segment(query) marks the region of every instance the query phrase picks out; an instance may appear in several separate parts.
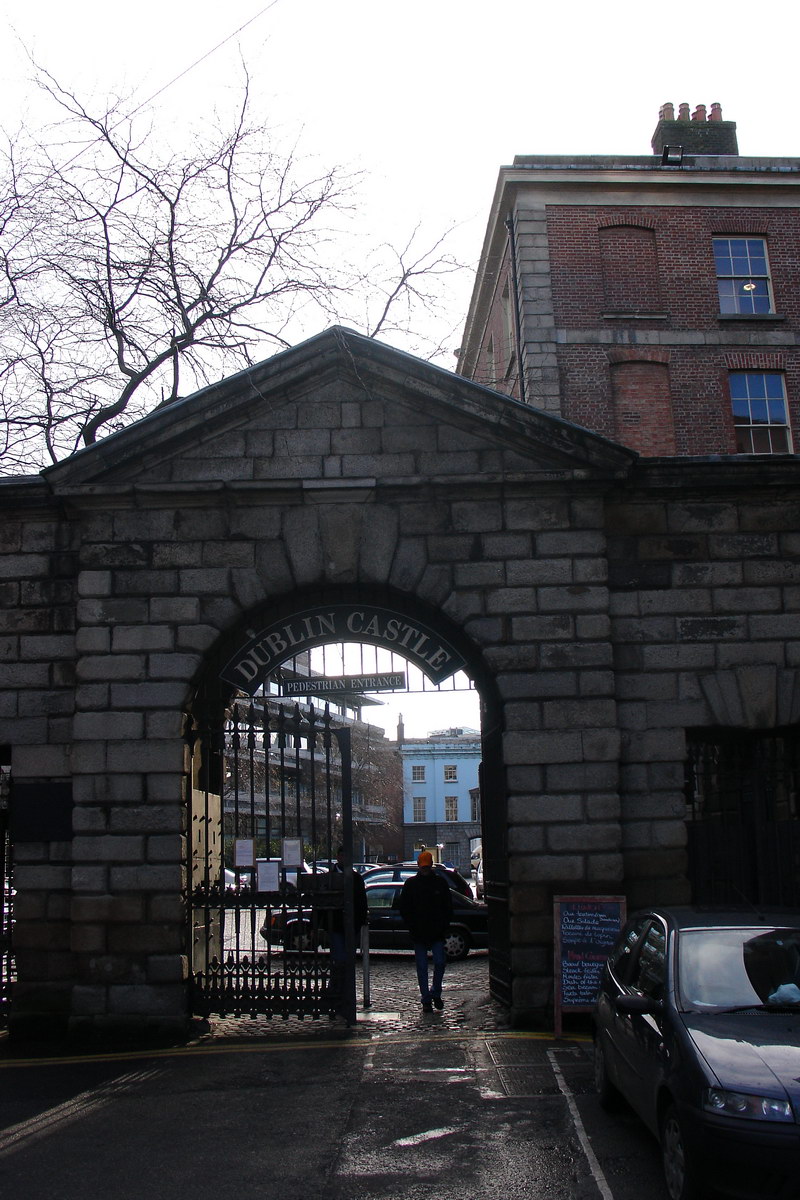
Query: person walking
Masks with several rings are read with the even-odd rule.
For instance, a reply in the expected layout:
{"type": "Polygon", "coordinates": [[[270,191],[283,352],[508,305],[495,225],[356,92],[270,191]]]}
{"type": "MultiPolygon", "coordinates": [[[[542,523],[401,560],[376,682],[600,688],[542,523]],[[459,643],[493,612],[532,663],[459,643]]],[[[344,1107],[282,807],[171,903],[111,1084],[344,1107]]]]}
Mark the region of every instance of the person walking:
{"type": "Polygon", "coordinates": [[[411,934],[423,1012],[432,1012],[434,1007],[438,1010],[443,1009],[442,986],[446,963],[444,941],[453,913],[452,898],[447,880],[433,870],[433,857],[430,851],[423,850],[417,858],[417,873],[405,881],[400,895],[399,910],[411,934]],[[429,982],[428,957],[429,950],[433,961],[433,980],[429,982]]]}

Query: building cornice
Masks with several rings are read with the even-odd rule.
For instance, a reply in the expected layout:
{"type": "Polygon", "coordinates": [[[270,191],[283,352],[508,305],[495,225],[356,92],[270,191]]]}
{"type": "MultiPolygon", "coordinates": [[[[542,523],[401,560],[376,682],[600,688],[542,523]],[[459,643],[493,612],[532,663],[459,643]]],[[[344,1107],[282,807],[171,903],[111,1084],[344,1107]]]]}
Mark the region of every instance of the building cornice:
{"type": "Polygon", "coordinates": [[[457,370],[468,377],[473,372],[483,327],[506,251],[508,217],[513,213],[519,219],[526,207],[543,209],[549,204],[593,205],[599,207],[631,206],[742,207],[757,204],[760,209],[798,207],[800,196],[793,190],[800,185],[800,158],[746,158],[739,156],[690,156],[685,156],[681,166],[663,166],[657,157],[584,156],[516,156],[514,163],[500,168],[467,316],[457,370]]]}

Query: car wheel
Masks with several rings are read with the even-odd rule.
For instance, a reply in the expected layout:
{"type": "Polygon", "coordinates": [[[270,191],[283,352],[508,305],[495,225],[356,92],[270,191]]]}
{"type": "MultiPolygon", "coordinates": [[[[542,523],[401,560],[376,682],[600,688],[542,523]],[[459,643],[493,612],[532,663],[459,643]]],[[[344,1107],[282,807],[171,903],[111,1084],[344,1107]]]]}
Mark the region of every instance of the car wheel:
{"type": "Polygon", "coordinates": [[[696,1167],[688,1151],[682,1128],[675,1107],[671,1105],[666,1109],[661,1122],[661,1142],[663,1171],[668,1194],[671,1200],[695,1200],[699,1195],[697,1173],[696,1167]]]}
{"type": "Polygon", "coordinates": [[[444,946],[446,958],[451,961],[466,958],[469,952],[471,943],[467,933],[461,930],[451,929],[446,935],[444,941],[444,946]]]}
{"type": "Polygon", "coordinates": [[[606,1056],[599,1033],[595,1038],[593,1060],[595,1089],[597,1093],[600,1105],[607,1110],[611,1110],[619,1106],[620,1094],[610,1079],[608,1073],[606,1056]]]}

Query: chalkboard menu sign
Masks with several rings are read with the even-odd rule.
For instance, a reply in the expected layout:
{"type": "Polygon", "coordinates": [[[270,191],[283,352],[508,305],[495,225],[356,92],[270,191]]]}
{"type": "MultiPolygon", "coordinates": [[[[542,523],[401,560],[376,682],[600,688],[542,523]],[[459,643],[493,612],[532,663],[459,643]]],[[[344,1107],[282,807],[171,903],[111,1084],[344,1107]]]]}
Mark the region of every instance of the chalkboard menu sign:
{"type": "Polygon", "coordinates": [[[625,898],[620,896],[555,896],[554,901],[554,926],[555,982],[554,1023],[556,1036],[561,1036],[561,1015],[563,1011],[591,1011],[598,989],[603,965],[625,921],[625,898]]]}

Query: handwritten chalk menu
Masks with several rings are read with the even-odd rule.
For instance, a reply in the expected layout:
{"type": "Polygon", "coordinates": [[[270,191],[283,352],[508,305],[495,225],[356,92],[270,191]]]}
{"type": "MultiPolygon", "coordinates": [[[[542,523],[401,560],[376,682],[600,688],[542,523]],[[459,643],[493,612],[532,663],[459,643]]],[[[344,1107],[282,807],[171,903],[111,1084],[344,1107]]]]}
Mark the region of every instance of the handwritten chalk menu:
{"type": "Polygon", "coordinates": [[[561,1035],[561,1014],[564,1010],[575,1011],[591,1011],[599,986],[603,965],[625,921],[625,898],[620,896],[554,896],[554,927],[555,981],[554,1020],[556,1037],[561,1035]]]}

